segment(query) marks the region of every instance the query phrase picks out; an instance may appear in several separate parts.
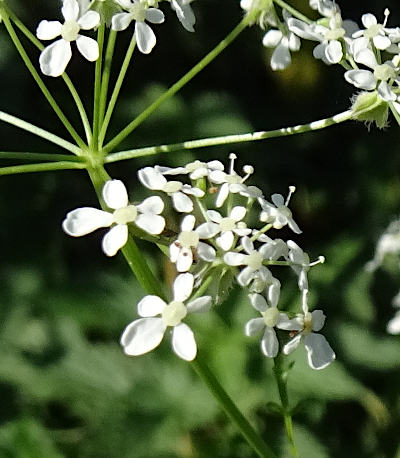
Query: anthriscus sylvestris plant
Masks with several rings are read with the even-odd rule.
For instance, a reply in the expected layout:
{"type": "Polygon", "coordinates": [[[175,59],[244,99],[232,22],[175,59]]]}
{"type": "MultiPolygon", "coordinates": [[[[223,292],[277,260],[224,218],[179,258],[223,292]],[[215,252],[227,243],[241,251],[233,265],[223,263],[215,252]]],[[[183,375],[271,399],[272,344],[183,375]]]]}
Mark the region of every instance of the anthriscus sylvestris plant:
{"type": "MultiPolygon", "coordinates": [[[[283,417],[292,456],[299,456],[294,435],[287,386],[291,364],[290,355],[304,345],[308,366],[314,370],[322,370],[335,361],[335,353],[323,334],[326,317],[322,309],[310,310],[308,271],[325,260],[323,256],[313,259],[301,248],[301,226],[289,207],[296,187],[290,185],[287,192],[268,195],[252,181],[254,167],[232,152],[226,160],[202,160],[201,153],[207,147],[247,142],[308,132],[351,120],[362,121],[382,128],[388,125],[389,113],[400,125],[400,27],[390,26],[390,13],[386,8],[378,18],[368,12],[355,20],[343,19],[339,5],[332,0],[310,0],[310,7],[319,18],[313,21],[282,0],[241,0],[238,25],[197,64],[114,136],[110,136],[109,127],[123,84],[129,84],[125,77],[135,52],[153,59],[152,52],[157,45],[157,33],[166,21],[176,21],[190,39],[196,28],[196,12],[205,7],[200,0],[60,0],[58,16],[38,21],[36,31],[30,31],[16,15],[11,2],[0,0],[0,17],[9,37],[50,106],[65,128],[67,140],[11,114],[0,111],[0,120],[41,137],[69,154],[45,154],[33,152],[0,153],[0,159],[29,162],[0,168],[0,175],[73,169],[86,171],[99,200],[99,207],[86,206],[84,195],[76,204],[77,208],[68,209],[61,228],[71,237],[81,237],[98,230],[103,234],[101,249],[110,258],[121,251],[143,290],[143,297],[132,312],[132,320],[121,332],[121,350],[128,356],[137,357],[156,350],[164,339],[170,341],[173,353],[192,365],[257,455],[264,457],[278,456],[275,445],[267,444],[240,412],[201,357],[196,339],[197,331],[186,321],[191,314],[214,313],[233,288],[244,289],[253,318],[242,324],[245,335],[259,340],[260,350],[265,357],[274,360],[274,372],[281,400],[280,413],[283,417]],[[190,140],[175,143],[120,150],[119,145],[165,101],[174,95],[204,69],[249,26],[263,29],[262,45],[273,50],[270,63],[273,70],[283,70],[291,64],[291,56],[307,40],[314,43],[313,56],[327,65],[340,65],[343,69],[343,81],[354,88],[353,100],[348,110],[325,119],[281,129],[190,140]],[[113,174],[111,164],[160,153],[180,155],[185,150],[198,150],[200,159],[174,167],[163,165],[163,158],[157,157],[151,166],[142,167],[130,181],[136,185],[129,193],[126,185],[113,174]],[[156,245],[174,266],[175,277],[164,292],[162,278],[156,278],[135,242],[137,238],[156,245]],[[82,68],[94,70],[93,109],[90,117],[75,85],[66,73],[70,62],[79,58],[83,55],[82,68]],[[49,88],[52,78],[63,79],[79,114],[82,126],[73,126],[49,88]],[[279,295],[285,283],[279,279],[281,269],[289,267],[296,279],[298,292],[297,310],[289,309],[279,295]],[[131,38],[119,69],[112,68],[113,55],[122,31],[131,38]],[[117,70],[114,88],[110,88],[111,73],[117,70]],[[36,48],[36,53],[25,48],[27,40],[36,48]]],[[[399,253],[398,234],[389,229],[379,241],[376,257],[368,267],[377,268],[387,251],[399,253]]],[[[389,332],[400,333],[399,318],[398,314],[388,325],[389,332]]]]}

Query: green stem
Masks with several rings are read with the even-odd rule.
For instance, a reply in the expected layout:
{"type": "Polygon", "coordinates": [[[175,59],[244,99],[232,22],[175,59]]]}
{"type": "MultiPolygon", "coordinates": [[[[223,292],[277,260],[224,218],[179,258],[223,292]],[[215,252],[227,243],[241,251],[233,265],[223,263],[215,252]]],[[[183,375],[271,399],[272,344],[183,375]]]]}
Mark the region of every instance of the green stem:
{"type": "Polygon", "coordinates": [[[86,163],[81,163],[65,161],[59,161],[61,162],[30,164],[13,166],[5,167],[0,168],[0,176],[6,175],[26,173],[36,172],[53,171],[57,170],[78,169],[82,169],[86,168],[86,163]]]}
{"type": "Polygon", "coordinates": [[[105,56],[104,63],[104,67],[102,79],[101,84],[100,105],[99,112],[99,122],[101,126],[103,122],[106,109],[107,101],[108,88],[111,68],[113,54],[117,35],[116,31],[111,29],[108,37],[108,41],[105,56]]]}
{"type": "Polygon", "coordinates": [[[167,153],[189,149],[194,149],[227,144],[255,141],[278,137],[293,135],[308,132],[325,128],[329,126],[343,122],[351,119],[353,114],[351,110],[347,110],[332,117],[312,122],[312,123],[268,131],[262,131],[251,133],[223,136],[187,141],[179,143],[141,148],[114,153],[110,154],[105,157],[105,162],[110,163],[140,157],[154,155],[160,153],[167,153]]]}
{"type": "Polygon", "coordinates": [[[99,147],[101,148],[103,144],[107,131],[118,97],[132,57],[134,50],[136,46],[136,42],[135,35],[132,35],[132,37],[126,54],[123,62],[108,106],[101,128],[99,138],[99,147]]]}
{"type": "Polygon", "coordinates": [[[217,400],[222,408],[230,419],[236,426],[241,433],[258,456],[264,458],[276,458],[276,455],[260,437],[247,420],[238,409],[233,401],[220,384],[217,379],[202,359],[198,355],[195,360],[191,362],[192,367],[207,386],[209,390],[217,400]]]}
{"type": "Polygon", "coordinates": [[[0,120],[13,125],[19,128],[27,131],[35,135],[45,139],[69,151],[78,156],[82,154],[80,148],[69,142],[61,138],[56,135],[14,116],[8,114],[0,110],[0,120]]]}
{"type": "MultiPolygon", "coordinates": [[[[90,124],[84,107],[81,99],[75,87],[70,79],[66,73],[64,72],[61,76],[72,96],[79,112],[85,131],[85,133],[88,144],[91,142],[91,136],[92,136],[90,124]]],[[[6,6],[7,13],[14,23],[25,36],[41,51],[44,49],[44,45],[39,41],[13,12],[6,6]]]]}
{"type": "Polygon", "coordinates": [[[98,137],[100,118],[100,104],[101,86],[102,66],[103,50],[105,31],[105,25],[103,22],[99,27],[97,33],[97,38],[99,49],[99,57],[96,62],[95,69],[94,99],[93,116],[93,134],[92,143],[91,147],[96,151],[98,150],[98,137]]]}
{"type": "Polygon", "coordinates": [[[288,11],[292,16],[297,18],[307,23],[307,24],[311,24],[313,21],[301,13],[299,12],[294,8],[282,0],[273,0],[275,4],[279,5],[282,8],[288,11]]]}
{"type": "Polygon", "coordinates": [[[389,107],[399,126],[400,126],[400,115],[394,107],[393,103],[391,102],[389,102],[389,107]]]}
{"type": "Polygon", "coordinates": [[[30,60],[15,31],[4,8],[0,7],[0,12],[7,30],[14,44],[25,64],[47,100],[64,126],[78,145],[82,148],[84,148],[85,144],[67,118],[49,91],[30,60]]]}
{"type": "Polygon", "coordinates": [[[51,154],[31,152],[0,152],[0,160],[26,160],[33,161],[37,160],[44,161],[68,161],[75,162],[78,160],[75,156],[59,154],[51,154]]]}
{"type": "Polygon", "coordinates": [[[237,36],[247,27],[249,19],[250,18],[246,17],[228,34],[228,36],[224,39],[195,66],[164,93],[130,123],[104,147],[104,152],[110,152],[157,109],[164,101],[171,97],[176,93],[218,56],[228,45],[232,43],[237,36]]]}
{"type": "Polygon", "coordinates": [[[287,370],[284,369],[284,366],[282,354],[280,354],[274,358],[274,367],[273,372],[276,379],[277,384],[280,398],[282,406],[282,412],[284,419],[286,433],[289,441],[292,455],[297,458],[299,457],[299,453],[295,444],[292,419],[290,412],[288,395],[287,388],[287,370]]]}

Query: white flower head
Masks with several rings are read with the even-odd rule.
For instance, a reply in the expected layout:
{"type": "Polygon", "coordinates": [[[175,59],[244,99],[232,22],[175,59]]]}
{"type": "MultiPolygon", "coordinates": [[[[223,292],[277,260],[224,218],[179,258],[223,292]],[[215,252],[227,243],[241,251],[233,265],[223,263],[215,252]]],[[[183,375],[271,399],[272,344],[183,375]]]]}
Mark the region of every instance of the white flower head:
{"type": "Polygon", "coordinates": [[[302,341],[307,352],[308,364],[313,369],[319,370],[328,366],[336,357],[336,356],[325,337],[317,332],[321,330],[325,321],[325,314],[320,310],[316,310],[310,313],[308,310],[307,298],[308,290],[303,290],[302,295],[302,302],[303,314],[299,314],[296,318],[281,324],[279,328],[294,332],[295,336],[283,347],[283,354],[289,354],[297,348],[302,341]]]}
{"type": "Polygon", "coordinates": [[[182,322],[188,313],[204,312],[210,309],[212,296],[202,296],[184,304],[193,292],[194,276],[188,272],[177,276],[173,285],[173,300],[168,304],[158,296],[152,295],[145,296],[138,304],[138,312],[141,317],[128,325],[122,334],[121,343],[126,354],[132,356],[142,355],[156,348],[161,342],[167,329],[172,327],[172,346],[175,353],[181,358],[188,361],[195,359],[197,352],[197,347],[193,332],[188,325],[182,322]]]}
{"type": "Polygon", "coordinates": [[[163,211],[164,205],[160,197],[154,196],[147,198],[139,205],[133,205],[129,204],[127,191],[123,183],[119,180],[110,180],[105,183],[102,193],[104,201],[109,208],[113,210],[112,212],[100,210],[95,208],[85,207],[76,209],[68,213],[62,225],[63,229],[67,234],[75,237],[79,237],[90,233],[100,228],[112,226],[103,239],[102,246],[104,253],[108,256],[114,256],[126,243],[128,239],[128,224],[134,222],[138,227],[147,232],[154,235],[160,234],[163,230],[165,225],[165,219],[159,214],[163,211]]]}
{"type": "Polygon", "coordinates": [[[367,43],[372,42],[376,49],[381,50],[385,50],[391,46],[392,42],[388,36],[388,32],[386,29],[386,24],[390,13],[388,9],[385,9],[384,14],[385,18],[383,24],[379,24],[376,17],[373,14],[369,13],[362,15],[361,21],[365,28],[364,30],[360,30],[354,33],[353,34],[353,38],[359,39],[359,38],[367,40],[367,43]]]}
{"type": "Polygon", "coordinates": [[[78,49],[85,58],[90,61],[96,61],[99,56],[99,51],[97,41],[93,39],[79,34],[80,30],[89,30],[98,26],[100,21],[100,17],[99,13],[87,9],[87,5],[76,0],[64,0],[61,11],[64,18],[64,25],[57,21],[51,21],[43,20],[39,23],[36,34],[40,40],[51,40],[61,35],[61,38],[45,48],[41,53],[39,60],[41,70],[45,75],[56,77],[63,74],[68,63],[72,57],[71,42],[75,41],[78,49]]]}
{"type": "Polygon", "coordinates": [[[143,54],[150,54],[156,43],[156,37],[150,26],[145,21],[155,24],[159,24],[164,22],[164,13],[159,9],[149,7],[149,2],[144,0],[116,0],[127,12],[117,13],[112,18],[112,29],[118,31],[124,30],[129,26],[132,21],[135,21],[135,30],[134,32],[138,48],[143,54]]]}

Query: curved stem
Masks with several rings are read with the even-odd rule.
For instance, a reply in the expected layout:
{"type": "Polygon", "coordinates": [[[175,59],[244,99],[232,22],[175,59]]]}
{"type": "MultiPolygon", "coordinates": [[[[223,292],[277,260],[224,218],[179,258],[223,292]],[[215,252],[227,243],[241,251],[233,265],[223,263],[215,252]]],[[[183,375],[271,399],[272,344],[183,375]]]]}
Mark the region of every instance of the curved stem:
{"type": "Polygon", "coordinates": [[[102,65],[103,47],[104,43],[105,29],[105,25],[103,22],[99,27],[97,33],[97,38],[99,49],[99,56],[96,62],[95,67],[94,99],[93,116],[93,134],[91,147],[97,151],[98,147],[98,136],[100,119],[99,114],[100,116],[100,101],[101,87],[102,65]]]}
{"type": "Polygon", "coordinates": [[[314,21],[312,21],[307,17],[288,4],[282,0],[273,0],[273,2],[289,12],[292,16],[297,18],[307,23],[308,24],[310,24],[314,21]]]}
{"type": "Polygon", "coordinates": [[[67,161],[76,162],[77,158],[71,155],[55,154],[40,153],[32,152],[0,152],[0,160],[27,160],[32,161],[36,160],[45,161],[67,161]]]}
{"type": "Polygon", "coordinates": [[[73,144],[61,138],[56,135],[51,133],[28,122],[22,120],[12,115],[6,113],[0,110],[0,120],[13,125],[19,128],[27,131],[35,135],[45,139],[50,142],[55,144],[65,149],[78,156],[82,154],[81,149],[73,144]]]}
{"type": "Polygon", "coordinates": [[[75,162],[59,161],[61,162],[30,164],[13,166],[5,167],[0,168],[0,176],[6,175],[26,173],[36,172],[53,171],[57,170],[80,169],[86,169],[86,164],[82,162],[81,163],[75,162]]]}
{"type": "Polygon", "coordinates": [[[122,85],[132,57],[136,44],[135,34],[134,36],[133,34],[126,54],[122,65],[110,100],[101,128],[99,136],[99,148],[101,148],[103,144],[107,131],[119,94],[122,85]]]}
{"type": "Polygon", "coordinates": [[[105,157],[105,162],[110,163],[140,157],[154,155],[160,153],[168,153],[188,149],[194,149],[213,146],[262,140],[266,139],[293,135],[317,130],[352,119],[352,110],[348,110],[331,117],[306,124],[283,128],[270,131],[262,131],[251,133],[208,138],[188,141],[173,144],[154,146],[124,151],[110,154],[105,157]]]}
{"type": "Polygon", "coordinates": [[[245,29],[248,24],[249,18],[245,17],[228,35],[225,39],[224,39],[196,65],[187,73],[174,84],[163,94],[157,99],[146,109],[131,122],[104,147],[104,152],[110,152],[157,109],[164,101],[171,97],[176,93],[218,56],[228,45],[232,43],[237,36],[245,29]]]}
{"type": "Polygon", "coordinates": [[[53,97],[45,84],[41,78],[30,60],[15,31],[4,8],[0,7],[0,11],[7,30],[15,46],[29,71],[38,85],[47,100],[64,126],[78,145],[82,148],[86,146],[59,106],[53,97]]]}

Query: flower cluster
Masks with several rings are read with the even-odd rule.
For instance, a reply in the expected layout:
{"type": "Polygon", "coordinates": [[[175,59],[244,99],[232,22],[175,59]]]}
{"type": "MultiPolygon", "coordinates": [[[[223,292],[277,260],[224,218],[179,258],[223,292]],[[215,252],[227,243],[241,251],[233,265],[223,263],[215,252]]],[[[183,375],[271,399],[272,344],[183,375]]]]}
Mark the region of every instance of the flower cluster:
{"type": "Polygon", "coordinates": [[[280,340],[283,354],[290,354],[302,341],[307,351],[309,365],[314,369],[322,369],[335,359],[335,355],[324,337],[318,333],[324,324],[325,316],[321,310],[309,312],[307,299],[309,287],[307,273],[311,266],[323,261],[322,257],[311,263],[307,254],[293,241],[273,237],[275,231],[285,227],[297,234],[302,233],[289,208],[290,199],[295,189],[291,185],[287,199],[276,193],[267,199],[259,188],[247,184],[254,170],[252,166],[244,165],[242,175],[235,170],[236,155],[231,153],[229,170],[218,160],[206,162],[195,161],[182,167],[172,168],[159,166],[142,168],[138,173],[139,180],[147,188],[156,193],[139,204],[130,204],[125,186],[118,180],[110,180],[104,184],[103,199],[108,209],[102,210],[86,207],[69,212],[63,224],[64,231],[73,236],[81,236],[100,228],[111,227],[104,237],[102,246],[106,255],[112,256],[127,243],[130,228],[133,235],[149,234],[157,237],[157,242],[168,246],[170,260],[175,266],[177,275],[173,285],[170,303],[160,296],[148,295],[138,303],[138,317],[124,331],[121,342],[125,352],[130,355],[140,355],[150,351],[159,345],[168,328],[172,333],[172,347],[177,355],[188,361],[195,359],[197,349],[194,334],[186,322],[187,316],[195,312],[204,312],[223,300],[227,290],[235,283],[246,289],[252,306],[261,314],[261,318],[254,318],[245,325],[245,332],[249,337],[264,329],[260,347],[265,356],[273,358],[278,355],[280,340]],[[300,313],[278,308],[281,284],[271,271],[272,266],[290,266],[298,277],[298,286],[302,297],[300,313]],[[160,214],[168,207],[168,218],[160,214]]]}
{"type": "Polygon", "coordinates": [[[375,122],[380,127],[384,127],[387,122],[389,107],[400,115],[400,27],[387,27],[389,11],[385,9],[382,23],[371,13],[363,14],[361,18],[362,27],[352,20],[343,20],[339,6],[332,0],[310,0],[310,7],[318,12],[321,16],[317,21],[304,20],[290,16],[286,10],[282,10],[282,21],[271,3],[267,7],[255,2],[250,3],[242,1],[242,6],[248,15],[264,8],[262,27],[268,29],[263,39],[264,46],[274,48],[271,60],[272,70],[284,70],[291,62],[291,52],[300,50],[301,39],[317,42],[312,54],[317,59],[321,59],[326,65],[341,64],[345,70],[344,77],[346,81],[363,92],[354,97],[352,108],[354,118],[369,122],[375,122]]]}
{"type": "MultiPolygon", "coordinates": [[[[157,24],[164,22],[164,13],[157,8],[159,1],[155,0],[103,0],[94,2],[89,0],[63,0],[61,12],[65,22],[43,20],[39,23],[36,34],[40,40],[51,40],[60,37],[57,41],[46,47],[42,52],[39,59],[41,71],[46,75],[56,77],[63,74],[72,56],[71,42],[75,42],[80,53],[88,60],[92,62],[99,58],[99,48],[96,40],[80,33],[82,31],[94,30],[102,23],[111,24],[111,28],[116,31],[126,30],[133,21],[134,25],[134,34],[139,51],[145,54],[149,54],[156,44],[156,36],[148,23],[157,24]]],[[[194,32],[195,16],[190,4],[192,0],[169,0],[172,8],[185,29],[194,32]]]]}

